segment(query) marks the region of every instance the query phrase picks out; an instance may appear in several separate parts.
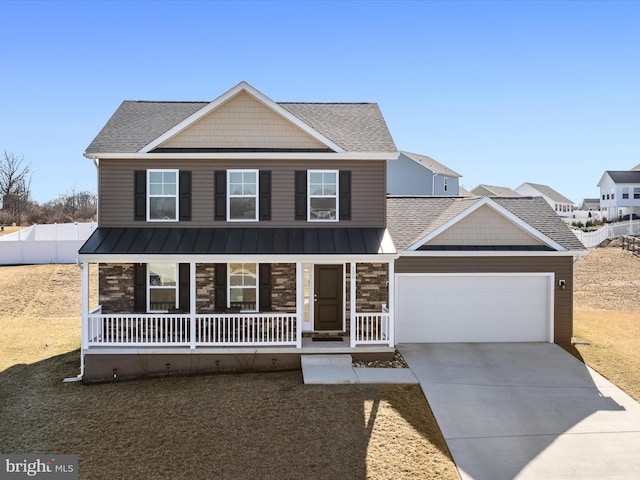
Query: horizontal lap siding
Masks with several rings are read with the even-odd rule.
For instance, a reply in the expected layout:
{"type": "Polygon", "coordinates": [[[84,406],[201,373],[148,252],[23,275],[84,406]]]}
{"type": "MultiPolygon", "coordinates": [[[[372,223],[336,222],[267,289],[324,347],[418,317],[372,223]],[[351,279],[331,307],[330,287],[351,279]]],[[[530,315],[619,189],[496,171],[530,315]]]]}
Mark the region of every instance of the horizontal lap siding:
{"type": "Polygon", "coordinates": [[[573,257],[547,257],[532,256],[526,257],[400,257],[395,264],[395,273],[505,273],[550,272],[555,273],[554,297],[554,342],[559,343],[569,343],[573,334],[573,257]],[[559,288],[557,282],[562,279],[566,281],[566,289],[559,288]]]}
{"type": "Polygon", "coordinates": [[[139,227],[145,222],[133,221],[133,171],[151,168],[168,169],[174,168],[192,171],[192,220],[188,222],[152,222],[151,226],[201,227],[224,226],[278,227],[335,227],[339,225],[347,227],[382,227],[386,226],[385,213],[385,170],[386,166],[384,161],[293,161],[275,160],[271,161],[227,160],[204,161],[192,160],[183,161],[163,160],[154,160],[151,165],[149,161],[101,160],[99,175],[100,192],[99,211],[99,225],[106,227],[139,227]],[[272,220],[260,222],[214,222],[213,217],[214,193],[213,179],[215,170],[230,169],[259,169],[272,171],[272,220]],[[294,171],[307,169],[348,170],[352,171],[352,219],[343,223],[294,221],[294,171]]]}

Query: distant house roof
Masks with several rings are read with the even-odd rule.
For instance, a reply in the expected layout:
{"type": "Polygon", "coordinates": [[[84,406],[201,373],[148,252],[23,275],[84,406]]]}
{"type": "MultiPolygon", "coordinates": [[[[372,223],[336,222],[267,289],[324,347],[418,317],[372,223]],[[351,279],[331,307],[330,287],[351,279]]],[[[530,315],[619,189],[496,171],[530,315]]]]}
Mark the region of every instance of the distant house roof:
{"type": "Polygon", "coordinates": [[[468,197],[473,195],[471,192],[462,187],[459,187],[459,196],[464,197],[468,197]]]}
{"type": "Polygon", "coordinates": [[[640,171],[633,170],[631,171],[605,171],[605,173],[612,179],[614,183],[620,184],[624,184],[626,183],[631,184],[636,183],[640,183],[640,171]]]}
{"type": "Polygon", "coordinates": [[[422,155],[405,151],[400,151],[400,153],[405,155],[435,173],[442,175],[453,177],[460,177],[462,176],[448,167],[442,164],[430,157],[425,155],[422,155]]]}
{"type": "Polygon", "coordinates": [[[546,185],[539,184],[528,182],[524,182],[521,186],[527,185],[537,191],[542,195],[547,197],[556,203],[560,203],[569,204],[573,205],[574,202],[561,194],[552,188],[546,185]]]}
{"type": "Polygon", "coordinates": [[[521,196],[519,193],[512,189],[505,187],[484,184],[480,184],[470,191],[472,194],[479,195],[486,195],[494,197],[517,197],[521,196]]]}
{"type": "MultiPolygon", "coordinates": [[[[466,210],[482,201],[484,197],[420,197],[390,196],[387,200],[387,225],[392,238],[398,250],[404,250],[447,223],[466,210]]],[[[585,248],[567,226],[550,207],[548,203],[541,197],[521,197],[511,198],[490,198],[489,200],[501,206],[523,222],[569,251],[583,251],[585,248]]]]}
{"type": "Polygon", "coordinates": [[[600,206],[600,199],[598,198],[585,198],[582,203],[581,206],[583,210],[599,210],[600,206]]]}
{"type": "MultiPolygon", "coordinates": [[[[377,103],[275,103],[265,97],[247,83],[243,82],[228,92],[243,91],[256,95],[263,101],[292,116],[343,149],[348,152],[393,152],[397,150],[377,103]]],[[[85,155],[104,153],[136,153],[169,131],[199,112],[205,112],[222,96],[212,102],[133,101],[124,101],[115,112],[86,150],[85,155]]]]}

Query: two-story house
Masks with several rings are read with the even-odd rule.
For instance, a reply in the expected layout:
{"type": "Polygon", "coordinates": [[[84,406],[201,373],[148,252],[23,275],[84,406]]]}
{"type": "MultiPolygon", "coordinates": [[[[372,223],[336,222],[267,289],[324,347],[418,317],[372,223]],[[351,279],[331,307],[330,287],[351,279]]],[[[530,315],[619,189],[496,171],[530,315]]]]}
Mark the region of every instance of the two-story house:
{"type": "Polygon", "coordinates": [[[612,221],[621,219],[636,218],[640,215],[640,171],[634,170],[629,171],[605,171],[597,185],[600,189],[600,205],[603,218],[612,221]]]}
{"type": "Polygon", "coordinates": [[[282,368],[299,364],[300,353],[326,351],[387,355],[393,352],[393,263],[397,255],[386,228],[386,163],[399,155],[378,106],[372,103],[275,103],[244,81],[211,102],[152,102],[124,101],[84,152],[97,165],[99,198],[98,227],[79,252],[83,268],[82,347],[84,378],[124,377],[162,371],[210,371],[238,368],[282,368]],[[98,309],[89,307],[90,264],[98,264],[98,309]]]}
{"type": "Polygon", "coordinates": [[[178,372],[211,372],[228,370],[300,368],[303,354],[333,353],[372,358],[391,358],[397,342],[570,342],[573,331],[573,262],[585,249],[542,198],[523,197],[505,198],[411,195],[387,196],[387,166],[399,156],[378,106],[373,103],[276,103],[244,81],[211,102],[123,102],[84,153],[98,167],[98,227],[78,252],[82,275],[81,378],[88,381],[178,372]],[[90,305],[91,293],[97,285],[97,305],[90,305]]]}
{"type": "Polygon", "coordinates": [[[515,189],[516,192],[524,196],[539,196],[543,198],[560,217],[567,218],[573,218],[574,202],[547,185],[526,182],[515,189]]]}
{"type": "Polygon", "coordinates": [[[444,196],[459,196],[459,178],[462,176],[451,169],[428,156],[404,151],[400,151],[399,157],[396,161],[388,162],[387,171],[387,193],[391,195],[421,195],[444,196]]]}

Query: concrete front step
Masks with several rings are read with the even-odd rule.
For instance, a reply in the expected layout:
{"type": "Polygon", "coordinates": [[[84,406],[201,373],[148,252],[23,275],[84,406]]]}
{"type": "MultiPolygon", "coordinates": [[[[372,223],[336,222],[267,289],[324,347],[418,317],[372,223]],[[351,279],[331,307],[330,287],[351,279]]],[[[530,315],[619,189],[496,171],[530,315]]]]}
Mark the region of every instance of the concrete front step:
{"type": "Polygon", "coordinates": [[[351,355],[346,354],[330,355],[301,355],[301,362],[304,384],[345,384],[378,383],[415,384],[419,381],[410,369],[406,368],[353,368],[351,355]]]}

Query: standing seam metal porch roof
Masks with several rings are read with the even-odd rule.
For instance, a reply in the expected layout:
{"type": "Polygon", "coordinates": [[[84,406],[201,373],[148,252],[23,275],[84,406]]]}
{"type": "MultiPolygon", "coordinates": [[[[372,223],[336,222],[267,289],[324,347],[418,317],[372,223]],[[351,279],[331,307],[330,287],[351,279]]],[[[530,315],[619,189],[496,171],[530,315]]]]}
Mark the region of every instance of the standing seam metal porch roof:
{"type": "Polygon", "coordinates": [[[361,254],[369,255],[397,253],[393,247],[386,247],[383,241],[386,230],[382,228],[183,228],[161,227],[155,228],[141,227],[127,228],[99,227],[78,251],[80,255],[213,255],[262,255],[293,254],[306,255],[361,254]]]}

